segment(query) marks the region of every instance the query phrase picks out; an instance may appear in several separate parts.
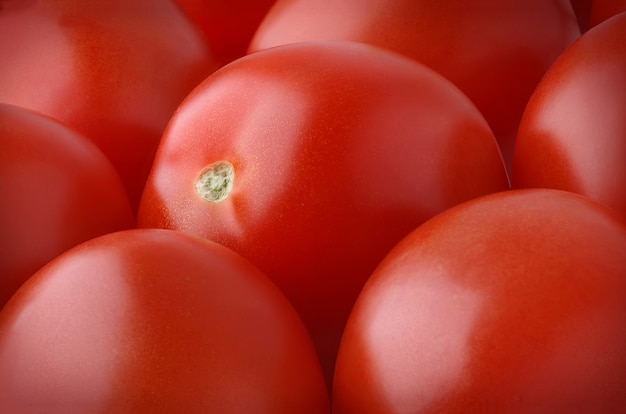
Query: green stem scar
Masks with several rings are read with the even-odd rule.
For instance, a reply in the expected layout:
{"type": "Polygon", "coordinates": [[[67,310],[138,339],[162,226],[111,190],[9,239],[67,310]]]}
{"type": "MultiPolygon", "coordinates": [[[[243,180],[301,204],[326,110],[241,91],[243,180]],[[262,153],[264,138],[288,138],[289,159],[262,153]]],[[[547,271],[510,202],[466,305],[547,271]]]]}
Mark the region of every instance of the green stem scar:
{"type": "Polygon", "coordinates": [[[206,167],[198,177],[195,183],[195,188],[198,195],[208,202],[219,202],[227,198],[232,191],[234,179],[234,169],[233,165],[226,161],[220,161],[206,167]]]}

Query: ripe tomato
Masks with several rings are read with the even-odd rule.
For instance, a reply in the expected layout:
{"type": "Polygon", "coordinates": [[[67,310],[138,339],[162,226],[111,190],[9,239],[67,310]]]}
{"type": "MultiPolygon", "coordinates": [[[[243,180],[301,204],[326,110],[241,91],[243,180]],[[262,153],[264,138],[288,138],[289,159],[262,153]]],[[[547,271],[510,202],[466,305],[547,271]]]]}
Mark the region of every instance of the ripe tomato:
{"type": "Polygon", "coordinates": [[[590,20],[590,26],[593,27],[613,16],[625,11],[626,11],[626,0],[592,0],[592,2],[589,20],[590,20]]]}
{"type": "Polygon", "coordinates": [[[530,100],[520,126],[513,162],[512,182],[515,187],[549,187],[581,193],[613,208],[626,220],[626,120],[624,113],[626,102],[626,12],[589,30],[560,57],[546,75],[530,100]]]}
{"type": "Polygon", "coordinates": [[[132,227],[135,223],[130,203],[119,176],[107,158],[89,141],[55,120],[29,110],[5,104],[0,105],[0,309],[26,279],[42,266],[67,249],[91,238],[110,232],[132,227]]]}
{"type": "Polygon", "coordinates": [[[576,18],[569,0],[489,0],[477,1],[457,0],[372,0],[320,2],[316,0],[278,0],[261,24],[250,45],[251,51],[292,42],[311,40],[347,40],[367,43],[397,51],[426,64],[449,79],[471,98],[488,121],[500,144],[506,163],[510,163],[517,127],[527,101],[542,76],[556,58],[580,33],[576,18]]]}
{"type": "Polygon", "coordinates": [[[213,54],[221,66],[246,54],[250,42],[257,28],[276,0],[174,0],[180,7],[205,35],[209,42],[213,54]]]}
{"type": "Polygon", "coordinates": [[[411,233],[392,250],[372,275],[358,299],[348,322],[338,356],[333,394],[333,413],[353,413],[611,413],[626,412],[626,329],[626,227],[612,211],[580,195],[559,190],[533,189],[508,191],[473,200],[442,213],[411,233]]]}
{"type": "Polygon", "coordinates": [[[91,140],[108,156],[120,173],[135,206],[138,202],[158,141],[169,118],[184,96],[213,70],[214,62],[201,35],[170,0],[109,0],[105,2],[93,0],[0,0],[0,72],[0,101],[36,110],[59,119],[91,140]]]}
{"type": "Polygon", "coordinates": [[[319,363],[307,332],[293,308],[274,284],[244,259],[218,244],[173,231],[159,230],[128,230],[93,239],[72,249],[43,268],[20,289],[0,314],[0,411],[4,413],[25,413],[112,412],[121,413],[328,413],[330,406],[319,363]]]}
{"type": "Polygon", "coordinates": [[[316,343],[329,382],[341,333],[350,309],[362,285],[380,259],[406,233],[441,210],[471,198],[508,188],[508,181],[497,144],[484,119],[468,99],[449,82],[426,67],[404,57],[366,45],[344,42],[324,42],[287,45],[250,54],[216,71],[182,103],[165,132],[137,214],[139,226],[177,229],[218,241],[247,257],[279,285],[305,320],[316,343]]]}

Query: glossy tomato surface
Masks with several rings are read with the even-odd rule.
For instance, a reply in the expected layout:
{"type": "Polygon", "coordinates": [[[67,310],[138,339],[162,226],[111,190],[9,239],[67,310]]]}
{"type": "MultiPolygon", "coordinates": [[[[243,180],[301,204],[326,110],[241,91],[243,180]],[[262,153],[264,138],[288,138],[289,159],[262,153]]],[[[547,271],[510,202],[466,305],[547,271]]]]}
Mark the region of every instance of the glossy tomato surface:
{"type": "Polygon", "coordinates": [[[624,114],[626,103],[626,14],[620,14],[589,30],[565,52],[555,63],[530,99],[519,129],[513,164],[512,180],[514,187],[549,187],[577,192],[590,197],[614,209],[626,220],[626,118],[624,114]]]}
{"type": "Polygon", "coordinates": [[[214,61],[202,36],[170,0],[109,0],[105,2],[94,0],[0,0],[0,101],[36,110],[61,120],[94,142],[110,159],[118,170],[136,208],[159,139],[172,113],[186,94],[214,69],[214,61]]]}
{"type": "Polygon", "coordinates": [[[177,232],[164,230],[128,230],[93,239],[69,251],[45,267],[26,283],[0,313],[0,411],[4,413],[87,413],[329,413],[329,402],[320,367],[308,333],[292,307],[275,285],[247,261],[220,245],[177,232]]]}
{"type": "Polygon", "coordinates": [[[250,42],[255,32],[269,10],[276,0],[174,0],[180,7],[197,26],[207,38],[213,54],[220,65],[225,64],[246,54],[250,42]]]}
{"type": "Polygon", "coordinates": [[[111,232],[133,227],[135,222],[130,203],[121,180],[111,163],[92,142],[57,121],[41,114],[7,104],[0,104],[0,308],[26,279],[46,263],[66,250],[91,238],[111,232]]]}
{"type": "Polygon", "coordinates": [[[611,210],[580,195],[559,190],[531,189],[509,191],[476,199],[450,209],[416,229],[393,249],[369,279],[352,312],[342,341],[337,363],[333,394],[333,413],[351,413],[620,413],[626,411],[626,257],[626,227],[611,210]]]}
{"type": "Polygon", "coordinates": [[[333,42],[287,45],[254,53],[223,67],[199,86],[179,108],[163,137],[141,202],[138,220],[140,227],[158,227],[182,230],[220,242],[248,258],[278,284],[300,313],[311,331],[330,382],[339,338],[353,302],[362,285],[380,259],[406,233],[441,210],[471,198],[508,188],[507,177],[495,139],[484,119],[468,99],[440,75],[409,59],[367,45],[333,42]]]}
{"type": "Polygon", "coordinates": [[[487,0],[477,1],[457,0],[373,0],[320,2],[315,0],[278,0],[261,24],[251,43],[252,51],[287,43],[312,40],[347,40],[371,44],[399,52],[424,63],[442,74],[469,96],[486,118],[500,143],[505,161],[509,165],[518,124],[528,98],[545,72],[556,58],[581,33],[570,0],[487,0]]]}

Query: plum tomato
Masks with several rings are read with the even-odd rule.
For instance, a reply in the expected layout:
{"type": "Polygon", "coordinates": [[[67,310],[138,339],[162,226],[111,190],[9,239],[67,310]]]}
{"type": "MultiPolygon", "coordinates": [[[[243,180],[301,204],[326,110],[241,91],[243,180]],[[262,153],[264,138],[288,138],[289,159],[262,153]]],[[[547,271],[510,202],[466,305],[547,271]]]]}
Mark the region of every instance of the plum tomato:
{"type": "Polygon", "coordinates": [[[621,13],[588,30],[559,57],[539,85],[529,101],[520,125],[513,160],[512,183],[515,188],[546,187],[571,191],[583,194],[614,209],[626,220],[626,118],[624,114],[626,103],[626,13],[621,13]]]}
{"type": "Polygon", "coordinates": [[[183,98],[215,68],[215,62],[202,35],[170,0],[38,0],[0,0],[0,101],[36,110],[60,120],[94,142],[112,162],[122,177],[134,207],[138,204],[158,141],[172,113],[183,98]]]}
{"type": "Polygon", "coordinates": [[[315,40],[342,40],[362,42],[396,51],[428,65],[456,84],[476,105],[486,118],[500,144],[505,161],[509,168],[518,124],[528,98],[545,72],[564,49],[581,34],[570,0],[484,0],[478,1],[456,0],[385,0],[329,1],[322,4],[317,0],[278,0],[264,19],[252,40],[249,51],[254,51],[286,43],[315,40]]]}
{"type": "Polygon", "coordinates": [[[230,250],[201,238],[169,230],[131,229],[94,238],[68,251],[45,266],[26,282],[0,313],[0,412],[25,414],[46,412],[64,414],[72,412],[143,413],[283,413],[329,414],[330,404],[320,365],[309,335],[294,309],[277,287],[253,265],[230,250]]]}
{"type": "Polygon", "coordinates": [[[21,284],[43,265],[66,250],[93,237],[135,226],[135,221],[130,202],[118,174],[111,163],[93,143],[56,120],[35,112],[22,108],[0,103],[0,308],[5,303],[21,284]]]}
{"type": "Polygon", "coordinates": [[[451,208],[416,229],[393,248],[367,282],[349,318],[338,355],[333,394],[333,413],[566,413],[621,413],[626,411],[626,245],[626,226],[612,210],[582,195],[555,189],[522,189],[488,195],[451,208]]]}
{"type": "Polygon", "coordinates": [[[346,42],[302,42],[259,51],[232,62],[208,77],[178,108],[161,140],[139,209],[138,226],[166,228],[193,233],[224,244],[251,260],[285,292],[308,326],[320,355],[329,382],[339,340],[354,299],[376,264],[397,241],[416,226],[446,208],[474,197],[510,188],[496,140],[483,117],[467,97],[441,75],[411,59],[368,45],[346,42]]]}

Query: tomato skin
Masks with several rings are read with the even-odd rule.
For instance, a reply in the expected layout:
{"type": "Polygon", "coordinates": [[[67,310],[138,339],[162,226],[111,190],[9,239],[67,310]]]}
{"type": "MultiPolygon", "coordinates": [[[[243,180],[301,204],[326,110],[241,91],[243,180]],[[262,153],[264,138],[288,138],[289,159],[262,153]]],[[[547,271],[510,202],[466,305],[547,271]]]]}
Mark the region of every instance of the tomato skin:
{"type": "Polygon", "coordinates": [[[93,237],[135,226],[135,218],[121,179],[110,162],[93,143],[57,121],[41,114],[22,108],[0,103],[0,289],[0,308],[5,303],[21,284],[43,265],[66,250],[93,237]]]}
{"type": "Polygon", "coordinates": [[[287,45],[254,53],[227,65],[208,78],[182,103],[163,136],[140,206],[138,221],[140,227],[169,228],[188,232],[220,242],[248,258],[278,284],[302,316],[315,340],[329,383],[340,336],[352,302],[369,274],[391,246],[411,229],[443,209],[476,196],[509,188],[506,172],[494,138],[484,119],[468,99],[446,80],[424,66],[403,57],[370,46],[343,42],[322,42],[287,45]],[[208,203],[197,195],[194,183],[204,168],[222,160],[234,166],[234,185],[229,197],[218,203],[208,203]]]}
{"type": "Polygon", "coordinates": [[[626,104],[626,14],[622,13],[589,30],[579,39],[555,62],[530,99],[520,126],[513,160],[512,183],[515,188],[544,187],[567,190],[583,194],[614,209],[626,220],[626,122],[623,111],[626,104]]]}
{"type": "Polygon", "coordinates": [[[15,413],[40,412],[44,406],[47,413],[88,412],[204,413],[209,412],[240,413],[329,413],[329,403],[319,363],[307,332],[293,308],[276,287],[250,263],[218,244],[173,231],[134,229],[106,235],[81,244],[47,265],[25,284],[0,313],[0,411],[15,413]]]}
{"type": "Polygon", "coordinates": [[[276,0],[174,0],[179,6],[204,34],[208,40],[212,51],[221,66],[245,55],[251,40],[257,28],[276,0]]]}
{"type": "Polygon", "coordinates": [[[609,18],[618,14],[626,11],[626,0],[592,0],[592,2],[589,19],[590,21],[590,26],[593,27],[601,23],[609,18]]]}
{"type": "Polygon", "coordinates": [[[396,51],[421,62],[436,70],[457,85],[476,105],[486,118],[500,144],[506,164],[510,164],[517,127],[527,101],[542,76],[559,54],[581,34],[570,0],[484,0],[477,2],[462,0],[373,0],[325,2],[323,6],[314,0],[278,0],[259,27],[250,45],[252,51],[292,42],[316,40],[344,40],[362,42],[396,51]]]}
{"type": "Polygon", "coordinates": [[[434,413],[625,412],[626,396],[623,391],[626,376],[626,227],[612,211],[578,194],[550,189],[513,190],[476,199],[450,209],[416,229],[392,250],[369,279],[357,301],[346,328],[338,356],[333,394],[333,413],[434,413]]]}
{"type": "Polygon", "coordinates": [[[138,203],[158,141],[171,115],[184,96],[215,68],[215,63],[202,36],[170,0],[113,0],[104,2],[93,0],[66,0],[14,1],[0,0],[0,60],[12,63],[0,65],[0,101],[36,110],[60,120],[93,141],[108,156],[120,173],[135,207],[138,203]]]}

